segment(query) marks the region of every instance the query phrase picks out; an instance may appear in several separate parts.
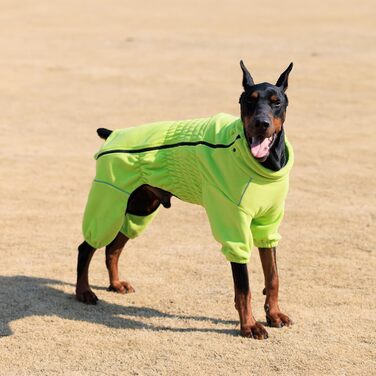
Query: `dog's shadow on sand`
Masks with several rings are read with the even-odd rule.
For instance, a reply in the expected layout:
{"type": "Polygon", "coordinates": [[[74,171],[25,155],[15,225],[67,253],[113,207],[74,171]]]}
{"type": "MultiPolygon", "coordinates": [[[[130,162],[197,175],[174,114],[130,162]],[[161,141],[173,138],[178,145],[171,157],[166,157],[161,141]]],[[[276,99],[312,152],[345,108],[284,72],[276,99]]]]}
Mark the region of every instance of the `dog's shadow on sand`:
{"type": "Polygon", "coordinates": [[[167,313],[151,308],[112,304],[102,300],[95,306],[89,306],[77,301],[71,293],[67,293],[58,288],[69,285],[73,288],[72,284],[56,280],[24,276],[2,276],[0,280],[0,336],[8,336],[13,334],[9,324],[16,320],[31,316],[56,316],[64,319],[94,323],[117,329],[149,330],[154,331],[219,333],[234,336],[238,336],[237,322],[202,316],[193,316],[167,313]],[[175,326],[146,323],[152,319],[162,322],[166,319],[174,319],[175,326]],[[213,325],[228,325],[230,328],[213,328],[213,325]],[[190,327],[175,327],[178,321],[189,325],[182,325],[190,327]]]}

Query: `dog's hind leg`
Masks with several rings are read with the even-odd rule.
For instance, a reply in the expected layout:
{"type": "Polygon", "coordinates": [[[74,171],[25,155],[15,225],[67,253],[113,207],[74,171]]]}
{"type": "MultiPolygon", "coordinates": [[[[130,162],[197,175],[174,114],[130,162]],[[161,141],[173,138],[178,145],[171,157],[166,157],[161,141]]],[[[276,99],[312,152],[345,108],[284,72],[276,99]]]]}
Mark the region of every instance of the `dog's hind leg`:
{"type": "Polygon", "coordinates": [[[161,199],[166,207],[170,206],[171,194],[160,189],[142,185],[133,192],[129,198],[122,228],[115,238],[106,248],[106,265],[109,275],[110,285],[108,290],[124,294],[131,293],[135,291],[129,282],[119,279],[118,263],[121,253],[127,241],[140,235],[149,225],[157,214],[161,199]]]}
{"type": "Polygon", "coordinates": [[[96,249],[92,247],[85,241],[78,247],[77,279],[76,290],[76,299],[87,304],[96,304],[98,299],[94,292],[90,288],[88,278],[88,273],[90,262],[94,253],[96,249]]]}
{"type": "Polygon", "coordinates": [[[118,266],[119,258],[123,249],[129,238],[120,232],[119,232],[115,239],[106,247],[106,265],[109,275],[110,285],[108,289],[109,291],[113,291],[124,294],[127,293],[131,293],[135,291],[131,284],[126,281],[121,281],[119,277],[118,266]]]}

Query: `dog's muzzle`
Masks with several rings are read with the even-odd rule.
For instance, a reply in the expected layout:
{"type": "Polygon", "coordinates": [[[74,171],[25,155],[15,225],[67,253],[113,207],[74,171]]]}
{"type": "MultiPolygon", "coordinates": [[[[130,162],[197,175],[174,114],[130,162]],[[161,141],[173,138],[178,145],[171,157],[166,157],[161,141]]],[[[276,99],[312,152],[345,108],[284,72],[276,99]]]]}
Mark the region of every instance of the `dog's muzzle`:
{"type": "Polygon", "coordinates": [[[256,159],[260,161],[264,161],[269,156],[270,150],[274,143],[276,138],[276,133],[273,133],[273,135],[269,137],[261,136],[262,135],[251,137],[250,137],[248,141],[250,145],[250,149],[252,154],[256,159]]]}

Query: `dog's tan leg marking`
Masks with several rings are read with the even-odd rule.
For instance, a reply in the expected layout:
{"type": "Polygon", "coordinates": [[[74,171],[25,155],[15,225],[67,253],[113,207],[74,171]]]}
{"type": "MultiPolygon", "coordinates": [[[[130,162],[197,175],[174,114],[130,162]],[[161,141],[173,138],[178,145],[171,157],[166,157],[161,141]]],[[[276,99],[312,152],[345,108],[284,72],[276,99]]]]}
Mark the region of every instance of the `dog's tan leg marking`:
{"type": "Polygon", "coordinates": [[[115,239],[106,247],[106,265],[109,275],[110,286],[109,286],[108,290],[117,292],[122,294],[136,292],[132,286],[129,282],[125,281],[121,281],[119,277],[118,264],[119,258],[123,249],[129,238],[123,234],[119,232],[115,239]]]}
{"type": "Polygon", "coordinates": [[[256,321],[252,313],[251,302],[251,293],[249,285],[249,279],[247,265],[231,262],[231,265],[234,283],[235,295],[235,307],[239,314],[241,335],[245,337],[260,339],[264,339],[268,338],[268,334],[264,326],[256,321]]]}
{"type": "Polygon", "coordinates": [[[235,307],[239,314],[241,335],[244,337],[258,339],[260,340],[268,338],[268,334],[263,325],[257,322],[254,318],[251,307],[251,292],[245,293],[235,289],[235,307]]]}
{"type": "Polygon", "coordinates": [[[269,326],[281,328],[280,327],[292,325],[292,320],[286,315],[281,312],[278,304],[279,282],[278,272],[276,260],[276,247],[271,248],[259,248],[259,252],[265,279],[265,286],[264,293],[266,297],[264,308],[266,313],[266,319],[269,326]]]}

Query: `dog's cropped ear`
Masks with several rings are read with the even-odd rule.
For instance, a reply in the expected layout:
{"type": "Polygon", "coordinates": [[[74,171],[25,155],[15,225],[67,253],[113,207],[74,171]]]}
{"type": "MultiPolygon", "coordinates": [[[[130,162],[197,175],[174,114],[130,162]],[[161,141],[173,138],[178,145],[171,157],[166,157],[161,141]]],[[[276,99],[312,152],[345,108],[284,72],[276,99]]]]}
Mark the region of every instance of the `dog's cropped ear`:
{"type": "Polygon", "coordinates": [[[284,90],[285,92],[288,86],[288,80],[289,74],[291,71],[293,67],[293,63],[291,62],[287,69],[283,72],[277,81],[277,82],[275,86],[280,87],[284,90]]]}
{"type": "Polygon", "coordinates": [[[244,90],[254,85],[254,83],[253,79],[251,75],[245,66],[242,60],[240,62],[240,66],[243,72],[243,78],[242,83],[244,90]]]}

